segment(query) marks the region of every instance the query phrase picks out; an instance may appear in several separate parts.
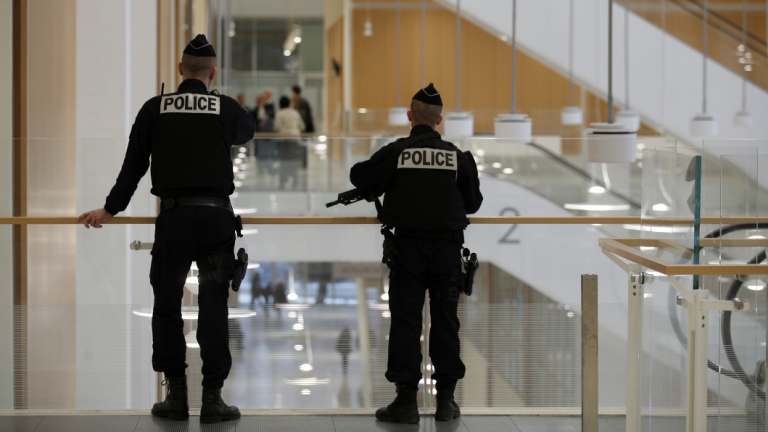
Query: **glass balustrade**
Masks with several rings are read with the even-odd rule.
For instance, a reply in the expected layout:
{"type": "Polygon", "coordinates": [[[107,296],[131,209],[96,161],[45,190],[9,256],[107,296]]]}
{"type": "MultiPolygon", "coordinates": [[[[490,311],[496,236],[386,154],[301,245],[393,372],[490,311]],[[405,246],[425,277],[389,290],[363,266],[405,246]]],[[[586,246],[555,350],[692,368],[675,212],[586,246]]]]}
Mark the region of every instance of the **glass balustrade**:
{"type": "MultiPolygon", "coordinates": [[[[747,247],[729,240],[764,240],[768,230],[758,224],[717,237],[706,236],[740,218],[764,217],[768,211],[758,141],[706,142],[704,155],[667,138],[639,137],[635,162],[618,164],[590,162],[585,155],[588,141],[537,136],[528,144],[489,138],[474,138],[457,142],[460,148],[472,151],[478,164],[485,201],[478,216],[532,216],[566,218],[597,216],[631,218],[618,220],[580,220],[576,223],[471,224],[466,231],[466,245],[479,254],[481,264],[473,297],[460,297],[462,352],[468,371],[456,394],[467,412],[578,415],[581,406],[579,281],[582,273],[599,275],[600,413],[623,421],[627,393],[628,296],[626,272],[600,251],[600,238],[663,240],[674,247],[642,246],[640,252],[677,264],[693,263],[697,249],[700,263],[745,263],[765,248],[763,244],[747,247]],[[692,226],[698,209],[703,220],[699,233],[692,226]]],[[[381,264],[381,237],[375,223],[344,225],[284,225],[248,224],[238,246],[246,247],[251,255],[248,275],[240,291],[230,295],[230,346],[234,363],[224,396],[245,409],[345,409],[366,412],[389,401],[394,389],[384,378],[390,314],[388,303],[388,269],[381,264]]],[[[153,225],[108,225],[99,232],[72,225],[0,226],[6,235],[15,230],[26,239],[24,282],[2,315],[13,329],[13,359],[6,369],[12,372],[16,409],[120,410],[147,409],[160,395],[159,377],[150,369],[152,294],[148,276],[153,225]]],[[[326,208],[324,204],[349,187],[348,168],[393,139],[389,135],[369,137],[259,137],[245,146],[232,149],[238,183],[233,205],[242,216],[374,216],[371,204],[326,208]]],[[[692,286],[695,278],[648,272],[642,300],[640,378],[643,427],[649,430],[684,430],[687,405],[687,309],[680,306],[680,286],[692,286]]],[[[759,362],[766,360],[766,292],[763,277],[701,276],[696,283],[714,299],[727,300],[734,281],[744,279],[738,297],[748,307],[731,315],[732,350],[726,349],[721,336],[721,311],[709,312],[708,354],[713,363],[733,370],[731,350],[740,360],[744,374],[759,375],[759,362]]],[[[759,424],[760,393],[751,391],[746,381],[709,371],[707,412],[715,430],[753,430],[759,424]]],[[[200,362],[196,331],[197,272],[191,268],[182,302],[192,406],[199,406],[200,362]]],[[[423,407],[434,406],[433,365],[425,354],[419,398],[423,407]]],[[[130,214],[151,216],[156,207],[142,185],[130,214]]],[[[30,212],[30,216],[72,216],[74,209],[30,212]]],[[[430,320],[425,319],[422,351],[428,353],[430,320]]]]}

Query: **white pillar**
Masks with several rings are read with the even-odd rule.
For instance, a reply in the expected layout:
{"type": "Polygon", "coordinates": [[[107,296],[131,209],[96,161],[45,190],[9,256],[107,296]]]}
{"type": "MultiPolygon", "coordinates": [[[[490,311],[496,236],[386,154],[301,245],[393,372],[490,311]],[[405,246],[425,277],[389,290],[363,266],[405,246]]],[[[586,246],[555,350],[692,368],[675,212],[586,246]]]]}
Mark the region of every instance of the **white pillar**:
{"type": "MultiPolygon", "coordinates": [[[[122,164],[132,123],[139,109],[147,99],[156,94],[156,0],[77,0],[76,66],[76,139],[77,157],[76,180],[78,212],[102,206],[122,164]]],[[[145,252],[130,252],[128,246],[130,239],[151,240],[152,227],[108,226],[101,230],[77,230],[77,378],[76,405],[78,409],[137,407],[131,401],[149,400],[154,377],[148,361],[145,322],[137,321],[131,313],[134,303],[151,304],[151,289],[148,282],[149,258],[145,252]]],[[[155,213],[155,204],[149,194],[148,179],[144,178],[137,190],[126,215],[150,215],[155,213]]]]}
{"type": "MultiPolygon", "coordinates": [[[[12,0],[0,0],[0,56],[0,126],[0,215],[12,215],[13,184],[12,179],[12,148],[13,92],[12,29],[12,0]]],[[[11,226],[0,226],[0,409],[13,409],[14,392],[13,341],[13,312],[14,308],[13,291],[12,230],[11,226]]]]}
{"type": "Polygon", "coordinates": [[[353,69],[352,52],[353,36],[352,23],[354,15],[353,13],[352,0],[343,0],[343,59],[342,63],[343,91],[343,123],[344,131],[351,132],[353,114],[352,111],[352,89],[353,69]]]}

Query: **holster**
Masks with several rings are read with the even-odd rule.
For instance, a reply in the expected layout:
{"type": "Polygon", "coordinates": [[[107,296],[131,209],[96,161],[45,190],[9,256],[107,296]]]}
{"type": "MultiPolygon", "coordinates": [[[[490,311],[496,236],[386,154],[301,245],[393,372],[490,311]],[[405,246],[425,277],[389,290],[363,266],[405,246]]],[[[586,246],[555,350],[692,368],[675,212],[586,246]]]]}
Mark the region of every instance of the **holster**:
{"type": "Polygon", "coordinates": [[[240,248],[236,254],[236,258],[234,263],[233,274],[231,284],[232,290],[236,292],[238,291],[242,282],[245,277],[248,265],[248,255],[244,248],[240,248]]]}
{"type": "Polygon", "coordinates": [[[383,225],[381,229],[381,233],[384,237],[382,251],[383,251],[382,262],[388,266],[392,270],[396,262],[397,255],[397,251],[395,241],[395,236],[390,227],[383,225]]]}
{"type": "Polygon", "coordinates": [[[471,296],[473,292],[473,286],[475,274],[479,266],[478,259],[476,253],[471,252],[468,248],[462,248],[462,265],[463,283],[462,290],[467,296],[471,296]]]}

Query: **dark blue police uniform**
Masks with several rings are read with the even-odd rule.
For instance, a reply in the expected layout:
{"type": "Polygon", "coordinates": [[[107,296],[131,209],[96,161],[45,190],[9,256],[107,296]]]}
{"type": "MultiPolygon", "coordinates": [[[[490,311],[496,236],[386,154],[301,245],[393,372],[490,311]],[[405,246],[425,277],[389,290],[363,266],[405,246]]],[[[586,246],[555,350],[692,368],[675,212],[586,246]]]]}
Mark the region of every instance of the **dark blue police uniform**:
{"type": "Polygon", "coordinates": [[[234,268],[235,217],[228,197],[234,190],[230,146],[243,144],[253,137],[254,129],[251,116],[233,99],[226,96],[209,93],[204,82],[194,79],[186,79],[180,85],[177,92],[151,98],[142,107],[132,128],[126,156],[117,181],[106,200],[105,209],[114,215],[126,208],[140,180],[151,165],[152,193],[161,198],[162,210],[156,221],[150,278],[155,297],[152,320],[153,340],[153,368],[169,377],[184,376],[186,365],[185,361],[186,345],[181,314],[181,302],[185,282],[193,260],[199,266],[199,313],[197,337],[203,362],[203,387],[220,389],[232,366],[228,343],[228,309],[227,304],[230,276],[234,268]]]}
{"type": "MultiPolygon", "coordinates": [[[[398,393],[403,388],[416,389],[421,378],[421,361],[420,340],[425,293],[429,290],[431,319],[429,355],[435,367],[434,377],[437,383],[438,399],[442,395],[452,400],[456,381],[464,377],[465,367],[460,358],[459,323],[457,312],[460,291],[463,281],[460,256],[464,229],[468,224],[467,214],[475,213],[483,202],[475,160],[469,152],[462,152],[453,144],[442,140],[440,134],[429,126],[415,124],[409,136],[389,144],[378,151],[369,160],[353,165],[350,175],[351,182],[367,196],[385,195],[380,215],[384,225],[395,228],[395,255],[391,265],[389,295],[391,322],[386,379],[398,385],[398,393]]],[[[430,83],[426,93],[438,94],[430,83]]],[[[419,100],[421,92],[413,98],[419,100]]]]}

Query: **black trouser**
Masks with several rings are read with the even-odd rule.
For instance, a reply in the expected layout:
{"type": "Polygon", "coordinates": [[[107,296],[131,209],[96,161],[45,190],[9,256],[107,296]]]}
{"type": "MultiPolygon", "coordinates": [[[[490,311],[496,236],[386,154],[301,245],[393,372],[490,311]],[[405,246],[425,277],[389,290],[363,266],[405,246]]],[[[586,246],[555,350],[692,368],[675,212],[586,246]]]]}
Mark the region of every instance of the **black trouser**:
{"type": "Polygon", "coordinates": [[[220,275],[231,274],[234,263],[235,222],[233,214],[225,209],[210,207],[178,207],[161,211],[156,223],[150,278],[154,293],[154,305],[152,321],[153,339],[153,369],[172,377],[185,375],[186,344],[181,313],[181,304],[185,282],[192,260],[198,264],[200,279],[198,302],[199,310],[197,337],[203,362],[202,370],[204,387],[220,388],[228,375],[231,365],[231,357],[228,344],[228,308],[227,304],[229,281],[220,275]]]}
{"type": "Polygon", "coordinates": [[[421,361],[420,338],[422,331],[422,312],[425,299],[425,292],[429,290],[431,323],[429,339],[429,354],[435,369],[433,377],[437,382],[438,392],[445,388],[451,394],[457,380],[464,377],[465,367],[460,358],[459,324],[457,309],[462,278],[460,256],[461,241],[455,240],[443,240],[412,238],[397,236],[395,240],[397,256],[390,277],[389,297],[391,317],[387,378],[390,382],[415,388],[421,378],[421,361]]]}

